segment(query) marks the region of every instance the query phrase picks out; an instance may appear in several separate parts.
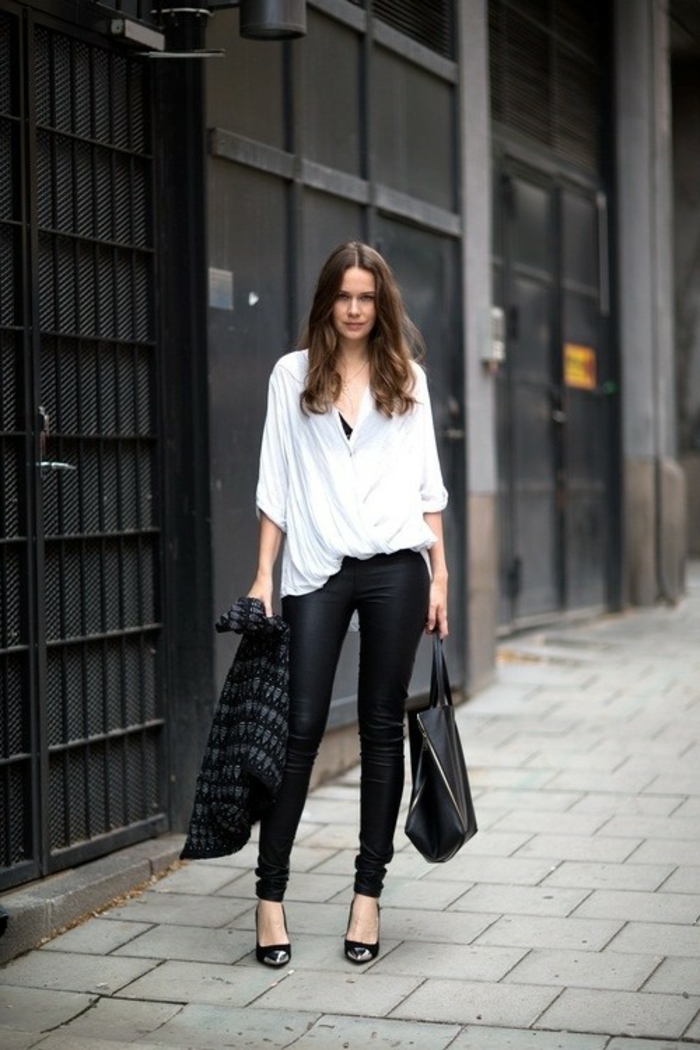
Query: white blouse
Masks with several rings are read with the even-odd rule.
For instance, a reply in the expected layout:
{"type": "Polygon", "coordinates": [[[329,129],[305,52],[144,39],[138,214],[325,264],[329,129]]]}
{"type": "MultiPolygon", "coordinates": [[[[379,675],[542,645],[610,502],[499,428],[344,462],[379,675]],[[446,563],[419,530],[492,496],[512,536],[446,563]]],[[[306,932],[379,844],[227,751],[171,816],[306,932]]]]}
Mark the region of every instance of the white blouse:
{"type": "Polygon", "coordinates": [[[271,375],[256,497],[257,507],[286,534],[282,566],[281,596],[305,594],[320,588],[339,570],[345,555],[363,559],[408,548],[425,553],[437,540],[422,515],[443,510],[448,502],[438,457],[426,375],[420,366],[414,364],[416,404],[404,414],[387,418],[377,410],[369,388],[365,391],[356,424],[348,439],[336,407],[324,414],[305,414],[299,405],[308,367],[307,350],[290,352],[277,361],[271,375]]]}

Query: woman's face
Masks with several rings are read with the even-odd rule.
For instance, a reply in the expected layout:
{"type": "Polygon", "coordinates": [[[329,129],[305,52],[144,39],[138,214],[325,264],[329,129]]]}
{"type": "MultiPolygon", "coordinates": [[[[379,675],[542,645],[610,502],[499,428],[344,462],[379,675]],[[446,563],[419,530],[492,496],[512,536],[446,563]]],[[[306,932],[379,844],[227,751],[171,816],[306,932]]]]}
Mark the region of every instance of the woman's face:
{"type": "Polygon", "coordinates": [[[351,267],[345,271],[333,308],[332,317],[334,327],[342,343],[354,348],[366,345],[375,323],[377,314],[376,303],[376,283],[374,275],[369,271],[356,267],[351,267]]]}

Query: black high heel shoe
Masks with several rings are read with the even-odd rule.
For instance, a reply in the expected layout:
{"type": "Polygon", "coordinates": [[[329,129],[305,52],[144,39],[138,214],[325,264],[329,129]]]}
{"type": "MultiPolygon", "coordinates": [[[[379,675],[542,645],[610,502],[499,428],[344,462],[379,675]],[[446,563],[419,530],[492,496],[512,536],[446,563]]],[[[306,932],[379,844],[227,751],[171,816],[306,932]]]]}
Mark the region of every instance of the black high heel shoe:
{"type": "MultiPolygon", "coordinates": [[[[256,906],[255,920],[256,922],[256,957],[257,961],[263,964],[274,967],[280,967],[288,964],[291,959],[291,947],[290,943],[281,944],[266,946],[260,946],[258,938],[258,907],[256,906]]],[[[287,927],[286,914],[282,905],[282,912],[285,924],[285,931],[287,927]]]]}
{"type": "MultiPolygon", "coordinates": [[[[380,945],[379,936],[380,908],[379,902],[377,900],[377,911],[378,937],[376,942],[371,944],[349,940],[346,936],[344,943],[344,953],[347,959],[356,964],[365,964],[377,957],[380,945]]],[[[350,907],[350,911],[348,923],[348,929],[351,924],[354,900],[350,907]]]]}

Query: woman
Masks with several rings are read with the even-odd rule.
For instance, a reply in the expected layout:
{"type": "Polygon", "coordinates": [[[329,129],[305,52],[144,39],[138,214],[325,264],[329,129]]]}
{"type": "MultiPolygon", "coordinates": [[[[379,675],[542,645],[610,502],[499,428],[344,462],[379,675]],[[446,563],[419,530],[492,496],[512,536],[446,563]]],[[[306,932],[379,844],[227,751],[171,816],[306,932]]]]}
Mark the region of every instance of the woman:
{"type": "Polygon", "coordinates": [[[447,633],[447,575],[440,515],[448,499],[441,477],[425,373],[412,359],[421,339],[405,313],[396,281],[381,254],[360,242],[350,242],[335,249],[321,270],[309,317],[304,350],[289,353],[278,361],[271,375],[257,494],[260,524],[258,568],[249,596],[259,598],[272,616],[274,565],[284,539],[281,589],[283,618],[290,624],[290,728],[284,780],[276,804],[261,820],[257,876],[256,957],[267,965],[284,965],[292,958],[283,906],[292,847],[306,798],[312,767],[325,729],[335,672],[344,636],[356,612],[360,631],[358,715],[361,750],[360,845],[344,953],[352,963],[366,963],[379,951],[379,904],[386,868],[393,855],[393,840],[404,783],[403,732],[404,706],[421,631],[447,633]]]}

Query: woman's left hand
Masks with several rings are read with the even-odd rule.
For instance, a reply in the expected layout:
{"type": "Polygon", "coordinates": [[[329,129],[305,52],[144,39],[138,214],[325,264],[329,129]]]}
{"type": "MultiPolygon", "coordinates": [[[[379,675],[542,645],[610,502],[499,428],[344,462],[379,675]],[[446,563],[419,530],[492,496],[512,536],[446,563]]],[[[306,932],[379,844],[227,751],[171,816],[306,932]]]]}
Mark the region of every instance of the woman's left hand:
{"type": "Polygon", "coordinates": [[[447,578],[435,577],[431,581],[428,610],[425,629],[427,634],[437,631],[442,639],[449,635],[447,604],[447,578]]]}

